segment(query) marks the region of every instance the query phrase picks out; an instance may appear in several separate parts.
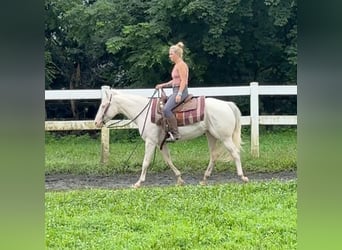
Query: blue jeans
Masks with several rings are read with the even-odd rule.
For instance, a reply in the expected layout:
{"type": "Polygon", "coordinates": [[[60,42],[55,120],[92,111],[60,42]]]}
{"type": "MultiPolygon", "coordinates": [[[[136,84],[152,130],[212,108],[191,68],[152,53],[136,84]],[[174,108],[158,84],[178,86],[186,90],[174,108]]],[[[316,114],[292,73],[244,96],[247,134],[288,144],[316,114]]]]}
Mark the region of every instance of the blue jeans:
{"type": "Polygon", "coordinates": [[[163,113],[166,118],[169,118],[173,116],[172,109],[173,109],[181,103],[188,95],[188,89],[187,87],[183,90],[181,98],[181,101],[178,103],[176,103],[175,99],[177,95],[179,88],[180,87],[175,87],[174,86],[172,95],[169,96],[167,101],[164,107],[163,113]]]}

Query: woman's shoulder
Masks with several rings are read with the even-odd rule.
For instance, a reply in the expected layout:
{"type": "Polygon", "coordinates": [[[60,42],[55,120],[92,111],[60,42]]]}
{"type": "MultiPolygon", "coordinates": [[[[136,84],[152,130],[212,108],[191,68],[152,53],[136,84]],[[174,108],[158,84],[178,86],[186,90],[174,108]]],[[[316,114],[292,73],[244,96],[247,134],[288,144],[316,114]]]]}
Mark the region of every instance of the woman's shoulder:
{"type": "Polygon", "coordinates": [[[182,61],[180,62],[179,62],[177,66],[181,68],[186,68],[187,70],[188,66],[187,63],[183,61],[182,61]]]}

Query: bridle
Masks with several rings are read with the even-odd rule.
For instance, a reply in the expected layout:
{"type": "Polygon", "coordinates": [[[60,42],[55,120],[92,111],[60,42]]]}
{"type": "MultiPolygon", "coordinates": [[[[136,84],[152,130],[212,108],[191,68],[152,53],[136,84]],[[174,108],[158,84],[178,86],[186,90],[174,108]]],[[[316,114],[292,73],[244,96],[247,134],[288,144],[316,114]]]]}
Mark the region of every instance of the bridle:
{"type": "Polygon", "coordinates": [[[109,100],[105,105],[101,119],[103,125],[106,126],[106,124],[104,120],[104,117],[110,105],[112,99],[112,95],[111,93],[109,100]]]}

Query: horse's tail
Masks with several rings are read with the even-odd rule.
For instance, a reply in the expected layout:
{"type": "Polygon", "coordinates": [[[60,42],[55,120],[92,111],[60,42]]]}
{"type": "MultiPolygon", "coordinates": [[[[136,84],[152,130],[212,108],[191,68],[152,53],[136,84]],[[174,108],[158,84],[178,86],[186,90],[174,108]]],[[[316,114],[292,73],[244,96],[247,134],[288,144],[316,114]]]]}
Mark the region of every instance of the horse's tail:
{"type": "Polygon", "coordinates": [[[236,104],[232,102],[228,102],[228,104],[233,111],[235,118],[235,122],[236,120],[235,126],[232,137],[233,141],[235,145],[239,151],[239,153],[242,148],[241,144],[242,145],[243,144],[241,138],[241,113],[240,109],[236,106],[236,104]]]}

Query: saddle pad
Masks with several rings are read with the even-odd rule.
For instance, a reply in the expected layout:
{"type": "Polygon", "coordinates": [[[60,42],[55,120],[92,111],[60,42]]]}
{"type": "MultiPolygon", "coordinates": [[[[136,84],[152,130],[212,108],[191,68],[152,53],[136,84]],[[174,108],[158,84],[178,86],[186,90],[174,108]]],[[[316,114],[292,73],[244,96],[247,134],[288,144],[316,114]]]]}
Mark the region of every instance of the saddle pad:
{"type": "MultiPolygon", "coordinates": [[[[188,102],[182,104],[175,108],[173,111],[176,117],[178,126],[184,126],[192,124],[203,120],[204,119],[205,97],[206,96],[198,96],[200,97],[195,97],[193,98],[188,102]]],[[[151,122],[154,123],[158,123],[162,117],[160,113],[158,111],[158,106],[159,98],[153,98],[152,102],[151,111],[151,122]]]]}

